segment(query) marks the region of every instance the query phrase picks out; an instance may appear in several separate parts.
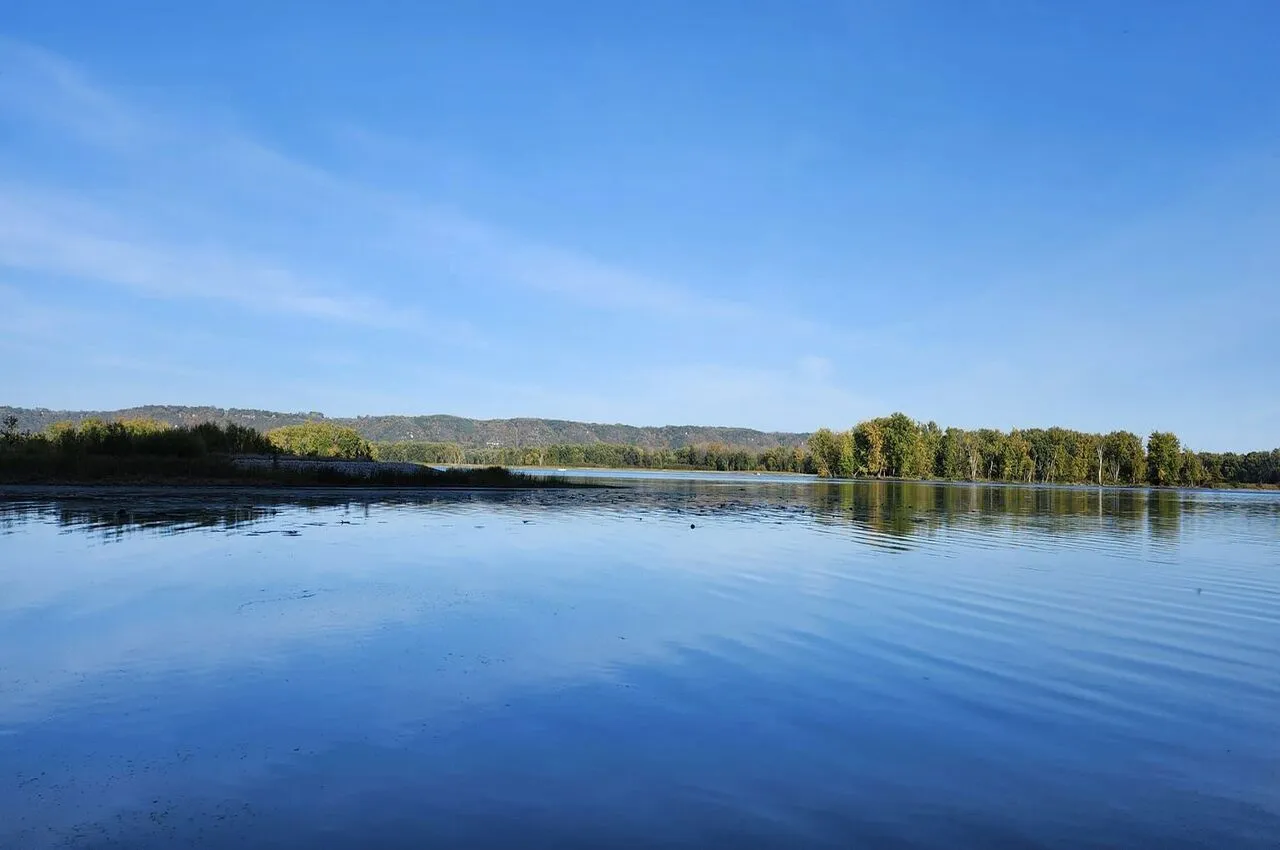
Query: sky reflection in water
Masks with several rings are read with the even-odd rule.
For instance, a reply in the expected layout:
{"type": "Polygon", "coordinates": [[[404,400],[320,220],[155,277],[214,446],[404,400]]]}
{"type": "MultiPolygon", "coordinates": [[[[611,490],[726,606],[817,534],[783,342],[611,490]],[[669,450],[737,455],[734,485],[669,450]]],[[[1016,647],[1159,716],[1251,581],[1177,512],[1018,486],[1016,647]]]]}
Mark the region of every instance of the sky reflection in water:
{"type": "Polygon", "coordinates": [[[117,492],[94,497],[28,495],[0,503],[0,846],[421,846],[426,842],[475,846],[676,846],[731,842],[737,846],[1271,846],[1280,829],[1280,500],[1273,494],[1225,494],[867,483],[836,485],[719,480],[639,481],[622,490],[405,495],[117,492]]]}

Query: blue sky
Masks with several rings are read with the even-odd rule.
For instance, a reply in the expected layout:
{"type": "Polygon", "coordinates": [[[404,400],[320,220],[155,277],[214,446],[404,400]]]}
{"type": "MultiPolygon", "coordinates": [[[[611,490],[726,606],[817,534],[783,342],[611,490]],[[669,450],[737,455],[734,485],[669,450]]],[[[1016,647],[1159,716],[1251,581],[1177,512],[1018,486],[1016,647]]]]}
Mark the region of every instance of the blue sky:
{"type": "Polygon", "coordinates": [[[1280,445],[1280,49],[1280,4],[1260,2],[866,2],[86,3],[0,1],[0,349],[0,404],[106,409],[151,402],[354,413],[443,413],[487,417],[527,415],[639,424],[728,424],[797,431],[899,411],[945,424],[1174,430],[1196,449],[1247,449],[1280,445]]]}

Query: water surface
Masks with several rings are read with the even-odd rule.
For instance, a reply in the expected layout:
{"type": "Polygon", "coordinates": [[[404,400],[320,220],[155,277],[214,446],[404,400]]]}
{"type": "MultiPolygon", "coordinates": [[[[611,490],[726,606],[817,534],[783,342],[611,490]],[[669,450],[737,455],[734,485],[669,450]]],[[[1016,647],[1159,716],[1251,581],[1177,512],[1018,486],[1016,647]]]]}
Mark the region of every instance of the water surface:
{"type": "Polygon", "coordinates": [[[0,502],[0,847],[642,846],[831,847],[1275,847],[1280,831],[1280,499],[1275,495],[864,483],[840,484],[697,478],[634,480],[615,490],[432,494],[240,491],[27,491],[0,502]]]}

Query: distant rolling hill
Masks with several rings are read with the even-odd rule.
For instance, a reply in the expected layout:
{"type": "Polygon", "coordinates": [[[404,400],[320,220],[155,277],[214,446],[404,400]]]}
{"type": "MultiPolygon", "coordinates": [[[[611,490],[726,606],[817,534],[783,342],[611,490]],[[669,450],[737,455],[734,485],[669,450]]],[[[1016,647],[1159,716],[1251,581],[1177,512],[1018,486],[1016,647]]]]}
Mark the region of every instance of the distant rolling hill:
{"type": "Polygon", "coordinates": [[[17,416],[19,430],[40,431],[54,423],[96,417],[109,420],[119,418],[150,418],[176,425],[204,422],[235,423],[263,431],[317,419],[354,427],[368,440],[382,442],[407,440],[456,443],[468,446],[523,446],[561,444],[582,445],[597,443],[632,445],[654,449],[713,443],[752,449],[803,445],[809,435],[800,433],[766,432],[743,428],[700,426],[633,426],[532,418],[482,420],[446,415],[406,416],[398,415],[331,418],[317,412],[288,413],[262,410],[190,406],[144,406],[112,411],[60,411],[0,406],[0,418],[11,415],[17,416]]]}

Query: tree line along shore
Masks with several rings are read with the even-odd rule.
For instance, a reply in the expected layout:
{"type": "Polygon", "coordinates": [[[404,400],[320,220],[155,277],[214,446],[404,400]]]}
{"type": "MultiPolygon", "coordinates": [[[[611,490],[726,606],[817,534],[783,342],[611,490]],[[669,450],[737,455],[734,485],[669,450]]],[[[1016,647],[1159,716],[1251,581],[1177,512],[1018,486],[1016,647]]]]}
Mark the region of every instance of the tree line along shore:
{"type": "Polygon", "coordinates": [[[622,468],[800,473],[829,478],[889,478],[1020,483],[1181,486],[1280,487],[1280,449],[1239,454],[1190,451],[1172,432],[1154,432],[1145,439],[1127,431],[1095,434],[1060,428],[1010,430],[944,428],[896,414],[865,421],[843,432],[822,428],[812,434],[804,447],[774,447],[758,451],[712,443],[664,449],[608,444],[513,447],[474,447],[451,443],[404,441],[372,444],[371,451],[380,459],[434,464],[622,468]]]}
{"type": "Polygon", "coordinates": [[[307,426],[293,426],[264,434],[242,425],[210,423],[174,426],[154,420],[134,419],[111,421],[87,419],[77,423],[56,423],[40,433],[18,432],[15,417],[7,417],[0,432],[0,484],[218,484],[306,486],[481,487],[510,488],[568,486],[563,480],[525,476],[500,467],[438,470],[425,465],[408,471],[393,465],[350,463],[374,460],[369,444],[349,429],[317,429],[307,426]],[[345,461],[331,464],[299,462],[306,458],[324,458],[345,461]],[[267,458],[268,462],[244,463],[267,458]]]}
{"type": "Polygon", "coordinates": [[[1115,486],[1186,486],[1274,487],[1280,484],[1280,449],[1242,453],[1197,452],[1185,447],[1174,432],[1155,431],[1143,438],[1131,432],[1090,433],[1055,427],[1010,430],[943,428],[932,422],[921,423],[899,413],[866,421],[842,433],[820,428],[808,441],[816,474],[842,477],[852,475],[999,481],[1022,483],[1086,483],[1115,486]]]}
{"type": "MultiPolygon", "coordinates": [[[[305,469],[261,466],[253,470],[233,468],[228,459],[240,454],[424,464],[423,476],[444,474],[430,466],[527,467],[582,467],[801,473],[833,478],[898,478],[1065,484],[1264,487],[1280,486],[1280,449],[1239,454],[1191,451],[1171,432],[1153,432],[1144,439],[1128,431],[1095,434],[1061,428],[1000,430],[944,428],[897,413],[865,421],[843,432],[822,428],[810,435],[807,446],[780,446],[757,450],[712,443],[660,449],[605,443],[507,447],[416,441],[370,442],[350,427],[320,420],[261,431],[230,423],[173,426],[154,419],[87,420],[54,424],[37,434],[17,431],[14,419],[6,419],[0,441],[0,471],[7,480],[46,477],[94,479],[116,475],[256,476],[281,480],[334,478],[334,472],[321,466],[305,469]]],[[[395,476],[388,470],[379,473],[391,481],[395,476]]],[[[502,479],[492,469],[488,479],[502,479]]]]}

